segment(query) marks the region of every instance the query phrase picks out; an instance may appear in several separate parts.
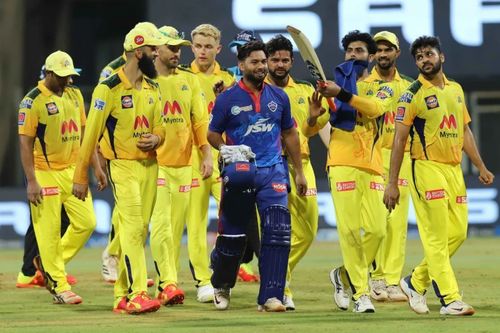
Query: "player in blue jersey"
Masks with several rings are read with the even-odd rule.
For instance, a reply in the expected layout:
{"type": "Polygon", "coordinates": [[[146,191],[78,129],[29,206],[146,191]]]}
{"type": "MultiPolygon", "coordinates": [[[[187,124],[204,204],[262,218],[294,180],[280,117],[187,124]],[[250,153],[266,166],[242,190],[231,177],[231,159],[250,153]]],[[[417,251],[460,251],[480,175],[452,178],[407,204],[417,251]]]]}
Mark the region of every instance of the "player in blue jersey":
{"type": "Polygon", "coordinates": [[[261,222],[261,250],[259,260],[261,279],[259,294],[257,299],[259,311],[281,312],[286,310],[283,300],[288,258],[290,249],[290,214],[287,207],[287,190],[289,186],[281,154],[283,141],[297,172],[296,181],[298,193],[302,195],[306,194],[307,186],[301,163],[299,138],[292,119],[289,98],[281,89],[264,83],[267,72],[267,53],[265,44],[259,41],[252,41],[241,47],[238,53],[238,65],[244,77],[234,86],[217,97],[209,126],[208,141],[219,150],[223,161],[222,173],[223,187],[219,219],[219,235],[210,259],[213,272],[211,279],[214,290],[214,304],[217,309],[223,310],[228,309],[231,289],[235,285],[239,264],[246,244],[246,228],[257,206],[261,222]],[[224,142],[223,133],[227,136],[224,142]]]}

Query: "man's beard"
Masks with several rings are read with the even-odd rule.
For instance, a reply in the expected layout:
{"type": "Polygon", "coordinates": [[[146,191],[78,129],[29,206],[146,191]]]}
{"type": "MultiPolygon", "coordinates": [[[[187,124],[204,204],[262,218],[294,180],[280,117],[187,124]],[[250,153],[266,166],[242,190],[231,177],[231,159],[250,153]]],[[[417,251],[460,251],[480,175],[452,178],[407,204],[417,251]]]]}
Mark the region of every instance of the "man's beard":
{"type": "Polygon", "coordinates": [[[153,79],[157,77],[157,72],[154,63],[152,59],[145,55],[143,55],[143,57],[139,59],[138,64],[138,66],[142,73],[148,77],[153,79]]]}
{"type": "Polygon", "coordinates": [[[439,59],[437,63],[432,65],[432,70],[428,72],[424,71],[423,67],[425,67],[425,65],[421,68],[419,68],[420,73],[427,77],[433,77],[440,71],[442,67],[442,63],[439,59]]]}
{"type": "Polygon", "coordinates": [[[254,75],[253,72],[244,74],[245,79],[247,80],[257,87],[260,87],[263,83],[267,74],[267,70],[265,70],[263,75],[262,78],[260,78],[254,75]]]}
{"type": "Polygon", "coordinates": [[[284,74],[280,75],[279,73],[278,75],[276,71],[270,71],[269,69],[269,74],[274,80],[281,81],[287,78],[289,74],[290,71],[284,70],[284,74]]]}
{"type": "Polygon", "coordinates": [[[384,64],[381,63],[377,61],[377,64],[379,68],[383,70],[387,70],[391,68],[393,66],[395,62],[394,61],[386,60],[388,61],[384,64]]]}

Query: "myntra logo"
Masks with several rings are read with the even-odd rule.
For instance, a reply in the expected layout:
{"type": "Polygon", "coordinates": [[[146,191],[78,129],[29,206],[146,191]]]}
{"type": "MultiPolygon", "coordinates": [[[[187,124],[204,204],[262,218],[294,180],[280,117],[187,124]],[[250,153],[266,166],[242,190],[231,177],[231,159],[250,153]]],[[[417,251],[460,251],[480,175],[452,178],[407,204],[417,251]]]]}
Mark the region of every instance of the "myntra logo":
{"type": "Polygon", "coordinates": [[[457,127],[456,119],[455,118],[453,114],[448,117],[445,114],[443,117],[442,121],[440,125],[440,129],[446,128],[451,129],[456,129],[457,127]]]}
{"type": "Polygon", "coordinates": [[[143,116],[136,116],[134,126],[134,130],[135,130],[140,127],[141,128],[145,128],[143,127],[149,128],[149,122],[146,116],[142,115],[143,116]]]}
{"type": "Polygon", "coordinates": [[[385,125],[390,124],[394,124],[395,113],[393,112],[386,112],[385,114],[384,121],[385,125]]]}
{"type": "Polygon", "coordinates": [[[78,132],[78,127],[74,120],[72,119],[68,120],[70,121],[63,121],[61,127],[61,134],[63,135],[67,133],[69,134],[74,132],[78,132]]]}
{"type": "Polygon", "coordinates": [[[173,101],[171,104],[168,100],[165,104],[163,112],[163,115],[166,116],[170,113],[173,115],[177,114],[175,113],[181,114],[182,112],[181,108],[178,102],[177,101],[173,101]]]}

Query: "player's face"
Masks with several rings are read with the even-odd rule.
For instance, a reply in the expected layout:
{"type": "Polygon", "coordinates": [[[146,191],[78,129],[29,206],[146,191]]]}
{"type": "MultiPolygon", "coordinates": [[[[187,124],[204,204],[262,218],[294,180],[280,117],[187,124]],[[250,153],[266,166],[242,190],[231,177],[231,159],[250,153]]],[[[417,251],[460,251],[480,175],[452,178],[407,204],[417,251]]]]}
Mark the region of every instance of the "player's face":
{"type": "Polygon", "coordinates": [[[286,78],[289,74],[291,67],[292,67],[293,59],[289,51],[285,50],[279,50],[269,56],[267,63],[270,76],[275,79],[282,80],[286,78]]]}
{"type": "Polygon", "coordinates": [[[146,46],[136,50],[136,55],[138,58],[138,66],[143,74],[150,78],[156,78],[157,72],[155,67],[154,62],[158,55],[157,47],[151,46],[146,46]]]}
{"type": "Polygon", "coordinates": [[[377,44],[377,51],[375,55],[375,60],[378,67],[385,70],[389,69],[395,65],[396,60],[399,56],[401,50],[397,50],[395,46],[386,41],[378,41],[377,44]]]}
{"type": "Polygon", "coordinates": [[[180,45],[175,46],[171,45],[163,45],[158,48],[158,60],[162,62],[167,68],[172,69],[176,69],[179,64],[181,51],[180,49],[180,45]]]}
{"type": "Polygon", "coordinates": [[[195,62],[200,66],[205,67],[210,67],[215,61],[216,56],[220,51],[222,46],[211,36],[204,36],[200,34],[196,34],[193,38],[192,43],[192,50],[195,58],[195,62]]]}
{"type": "Polygon", "coordinates": [[[64,88],[73,83],[71,76],[64,76],[66,77],[59,76],[53,72],[47,72],[46,79],[46,80],[51,87],[53,87],[54,91],[60,91],[64,90],[64,88]]]}
{"type": "Polygon", "coordinates": [[[427,46],[428,47],[423,47],[417,50],[415,56],[416,64],[419,70],[424,76],[431,77],[435,76],[437,73],[441,71],[442,67],[442,63],[444,62],[444,55],[434,48],[427,46]]]}
{"type": "Polygon", "coordinates": [[[245,78],[246,79],[256,84],[261,84],[264,80],[268,72],[267,63],[267,59],[264,51],[253,51],[244,61],[240,61],[239,64],[240,70],[242,71],[245,78]]]}
{"type": "Polygon", "coordinates": [[[345,52],[345,61],[352,60],[356,60],[369,61],[371,60],[366,43],[361,41],[352,41],[348,46],[345,52]]]}

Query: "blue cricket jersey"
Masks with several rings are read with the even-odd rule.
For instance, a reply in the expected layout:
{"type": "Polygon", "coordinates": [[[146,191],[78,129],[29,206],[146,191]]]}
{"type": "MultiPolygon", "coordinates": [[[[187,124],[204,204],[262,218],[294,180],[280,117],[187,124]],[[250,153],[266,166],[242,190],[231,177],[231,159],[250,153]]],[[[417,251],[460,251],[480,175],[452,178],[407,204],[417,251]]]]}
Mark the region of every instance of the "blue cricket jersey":
{"type": "Polygon", "coordinates": [[[226,134],[226,142],[230,145],[238,145],[243,144],[249,146],[256,155],[256,162],[258,167],[269,167],[282,162],[281,154],[282,150],[281,139],[281,131],[292,128],[294,124],[291,114],[289,98],[282,89],[264,83],[261,91],[257,94],[252,93],[241,80],[235,86],[219,95],[216,99],[212,113],[212,117],[209,127],[210,131],[226,134]]]}

